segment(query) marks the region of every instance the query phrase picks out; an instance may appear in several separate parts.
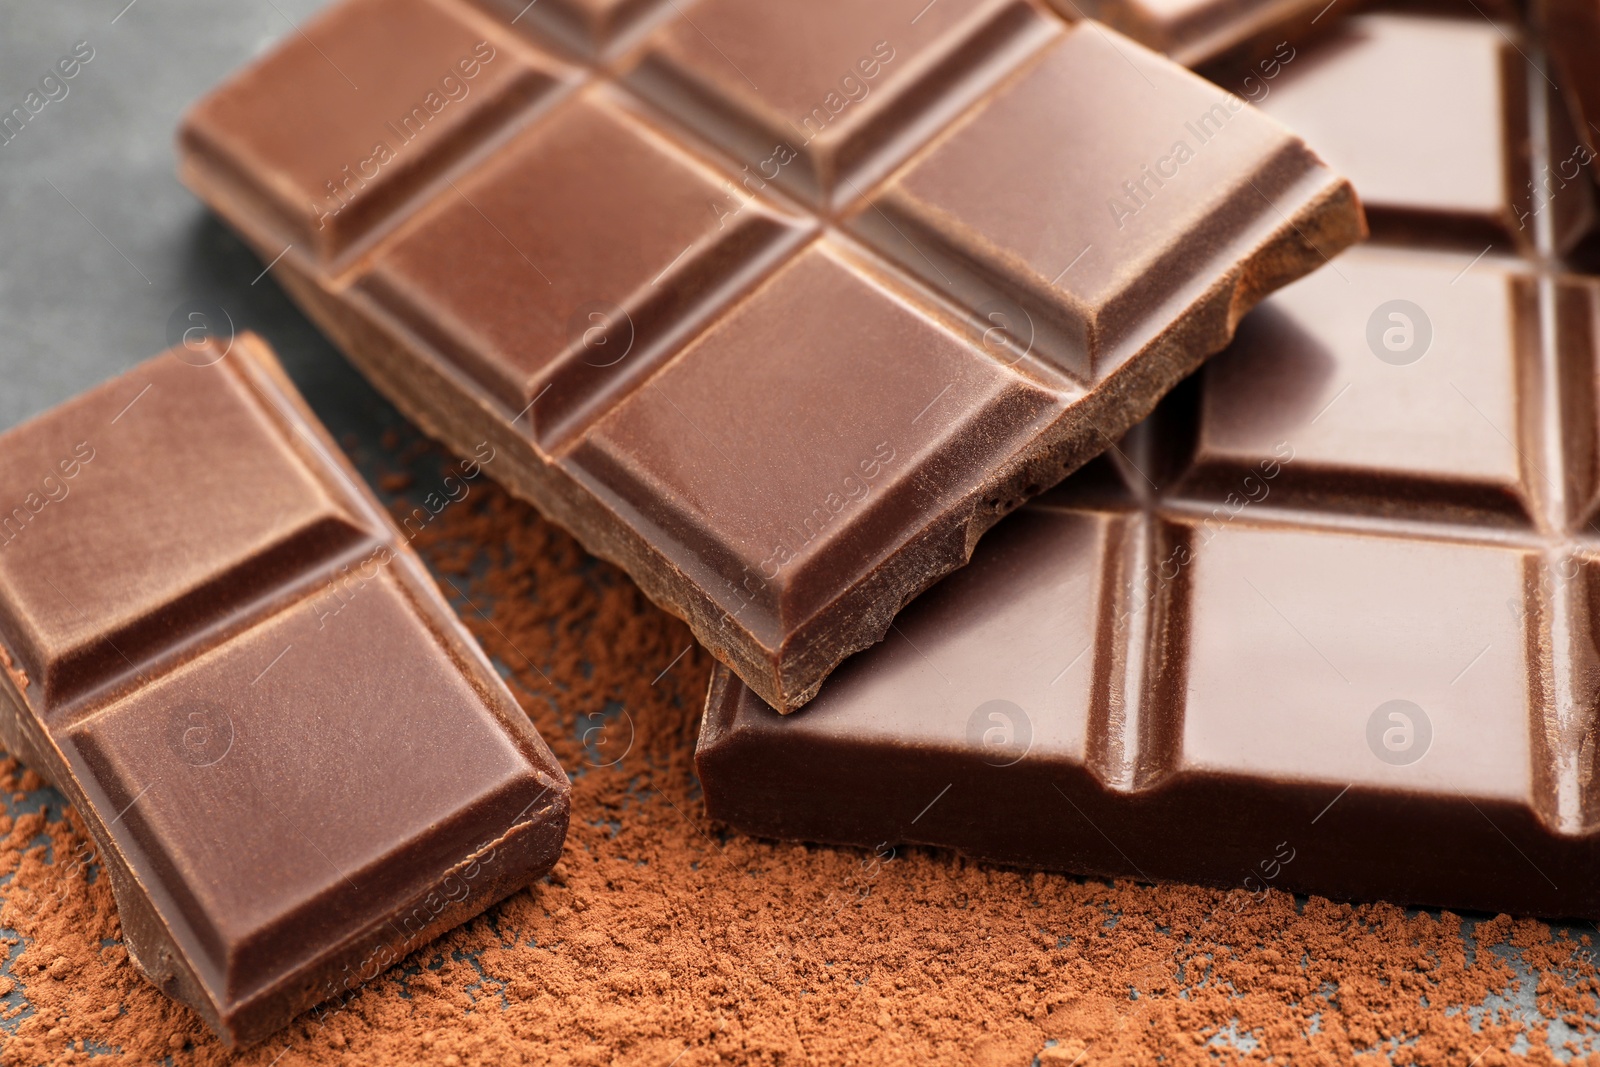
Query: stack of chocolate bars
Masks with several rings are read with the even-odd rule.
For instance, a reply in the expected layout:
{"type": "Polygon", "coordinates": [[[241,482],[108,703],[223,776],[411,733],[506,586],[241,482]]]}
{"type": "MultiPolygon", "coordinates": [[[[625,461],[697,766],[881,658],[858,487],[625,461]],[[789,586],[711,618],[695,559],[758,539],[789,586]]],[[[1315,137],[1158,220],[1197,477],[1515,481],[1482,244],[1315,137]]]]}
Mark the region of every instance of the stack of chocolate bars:
{"type": "MultiPolygon", "coordinates": [[[[625,570],[717,658],[696,757],[710,816],[759,836],[862,846],[914,842],[1042,869],[1552,915],[1600,915],[1596,705],[1600,698],[1600,415],[1592,241],[1600,10],[1574,0],[1537,10],[1204,0],[875,0],[340,0],[192,109],[179,134],[182,178],[248,241],[307,313],[405,414],[625,570]]],[[[570,802],[567,778],[397,530],[253,335],[224,344],[203,335],[1,438],[0,623],[0,741],[67,792],[101,847],[136,964],[231,1042],[253,1042],[547,872],[559,856],[570,802]]]]}

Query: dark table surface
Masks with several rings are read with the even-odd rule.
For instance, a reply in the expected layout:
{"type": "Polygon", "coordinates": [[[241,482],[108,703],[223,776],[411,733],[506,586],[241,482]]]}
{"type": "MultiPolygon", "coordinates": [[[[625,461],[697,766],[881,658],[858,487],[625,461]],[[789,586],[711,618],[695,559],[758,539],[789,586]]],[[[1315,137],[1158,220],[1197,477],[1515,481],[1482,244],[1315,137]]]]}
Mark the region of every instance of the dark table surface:
{"type": "Polygon", "coordinates": [[[0,113],[8,113],[81,41],[93,49],[93,57],[67,85],[67,95],[49,103],[10,141],[0,147],[0,430],[10,427],[167,348],[168,320],[191,300],[210,300],[224,309],[236,329],[253,329],[269,339],[318,414],[339,439],[351,432],[368,441],[400,419],[262,273],[262,265],[175,177],[174,131],[185,108],[237,67],[265,51],[319,6],[317,0],[206,3],[195,0],[69,0],[8,6],[0,20],[0,113]]]}

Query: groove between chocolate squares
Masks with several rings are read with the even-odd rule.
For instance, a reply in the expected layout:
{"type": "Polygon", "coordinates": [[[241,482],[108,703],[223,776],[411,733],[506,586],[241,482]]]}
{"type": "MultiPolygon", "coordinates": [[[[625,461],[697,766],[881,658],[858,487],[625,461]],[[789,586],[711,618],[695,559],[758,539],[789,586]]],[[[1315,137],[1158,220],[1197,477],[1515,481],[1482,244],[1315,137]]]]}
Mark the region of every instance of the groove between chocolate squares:
{"type": "MultiPolygon", "coordinates": [[[[557,468],[541,461],[523,436],[477,388],[467,389],[450,363],[429,357],[421,341],[356,300],[328,291],[324,283],[292,266],[283,276],[284,284],[317,322],[395,403],[428,431],[459,450],[468,450],[486,434],[504,456],[496,477],[576,533],[589,551],[626,567],[655,602],[689,620],[702,644],[760,685],[757,691],[789,708],[801,706],[821,683],[797,680],[881,639],[901,605],[967,559],[980,534],[1033,491],[1052,485],[1119,436],[1207,354],[1223,347],[1239,317],[1264,293],[1322,261],[1325,254],[1356,239],[1354,198],[1347,184],[1335,181],[1292,212],[1245,262],[1238,275],[1218,282],[1182,320],[1187,325],[1162,341],[1159,357],[1147,369],[1142,360],[1130,360],[1088,399],[1079,401],[1082,421],[1097,428],[1072,434],[1060,426],[1030,451],[1003,464],[940,529],[926,531],[920,542],[895,546],[893,552],[909,560],[918,548],[943,544],[935,561],[877,568],[876,584],[862,584],[815,616],[810,624],[837,637],[821,663],[804,663],[786,678],[775,673],[768,649],[746,633],[724,625],[727,608],[707,599],[684,600],[682,590],[688,583],[671,580],[680,567],[625,523],[589,519],[582,490],[557,468]],[[1328,201],[1348,203],[1347,210],[1324,211],[1328,201]]],[[[232,219],[247,230],[248,219],[232,219]]]]}
{"type": "MultiPolygon", "coordinates": [[[[901,604],[964,561],[981,532],[1028,494],[1053,484],[1124,430],[1205,355],[1222,348],[1238,317],[1263,291],[1309,270],[1361,235],[1358,205],[1346,186],[1312,163],[1306,153],[1299,161],[1306,173],[1281,208],[1265,198],[1247,236],[1231,238],[1198,272],[1213,288],[1173,293],[1140,324],[1147,334],[1169,320],[1204,317],[1208,324],[1182,323],[1168,334],[1166,348],[1149,338],[1131,338],[1127,352],[1107,361],[1109,376],[1028,448],[993,456],[987,473],[962,489],[950,512],[927,529],[869,547],[836,597],[811,607],[776,609],[766,621],[744,622],[743,579],[690,545],[654,544],[644,524],[620,490],[587,470],[561,470],[514,426],[503,434],[512,488],[577,533],[592,552],[622,564],[658,603],[689,619],[698,638],[779,706],[789,711],[808,700],[827,671],[845,656],[880,639],[901,604]],[[1216,279],[1219,261],[1231,262],[1243,243],[1238,277],[1216,279]],[[1151,373],[1127,370],[1123,362],[1169,360],[1151,373]],[[1314,221],[1327,230],[1303,237],[1314,221]],[[1317,214],[1323,210],[1341,217],[1332,223],[1317,214]],[[801,649],[809,637],[821,646],[801,649]]],[[[460,450],[487,418],[502,425],[532,409],[544,392],[530,390],[531,402],[515,414],[444,352],[428,318],[401,323],[351,284],[352,273],[332,277],[311,258],[291,249],[277,268],[287,287],[352,358],[413,418],[460,450]],[[422,377],[426,387],[403,380],[422,377]]],[[[185,160],[185,178],[267,258],[278,254],[272,229],[209,160],[192,152],[185,160]]],[[[666,350],[656,355],[657,364],[623,384],[545,441],[568,453],[585,426],[593,426],[671,368],[678,355],[666,350]]],[[[1098,370],[1066,366],[1044,346],[1018,367],[1045,380],[1098,370]]],[[[727,300],[716,321],[731,315],[749,293],[727,300]]],[[[1016,77],[1046,50],[1042,45],[1011,74],[1016,77]]],[[[904,282],[903,270],[884,271],[904,282]]],[[[928,285],[912,282],[925,298],[928,285]]]]}
{"type": "MultiPolygon", "coordinates": [[[[300,600],[309,599],[382,546],[386,519],[366,504],[362,493],[326,459],[333,442],[299,436],[292,427],[303,424],[254,363],[257,340],[247,334],[233,341],[240,351],[234,358],[194,372],[226,375],[250,396],[253,407],[273,424],[285,445],[284,456],[325,493],[331,512],[224,571],[162,603],[154,614],[132,618],[120,627],[36,670],[29,683],[31,698],[52,729],[63,729],[111,704],[138,685],[146,683],[223,644],[300,600]],[[324,452],[322,456],[308,456],[307,449],[324,452]]],[[[21,620],[0,619],[0,634],[21,625],[21,620]]],[[[19,653],[28,647],[16,632],[9,641],[19,653]]]]}

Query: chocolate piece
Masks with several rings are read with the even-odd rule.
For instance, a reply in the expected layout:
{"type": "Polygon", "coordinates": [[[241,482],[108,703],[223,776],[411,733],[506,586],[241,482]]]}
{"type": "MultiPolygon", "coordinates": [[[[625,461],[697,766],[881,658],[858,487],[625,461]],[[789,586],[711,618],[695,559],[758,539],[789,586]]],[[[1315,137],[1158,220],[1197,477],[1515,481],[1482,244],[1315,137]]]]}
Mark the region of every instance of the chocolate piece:
{"type": "Polygon", "coordinates": [[[305,408],[263,341],[242,334],[231,345],[173,349],[0,438],[0,711],[3,744],[54,782],[81,812],[112,881],[130,957],[157,986],[196,1009],[228,1043],[256,1041],[314,1003],[342,993],[547,871],[561,853],[570,787],[553,757],[400,535],[305,408]]]}
{"type": "Polygon", "coordinates": [[[843,657],[880,639],[899,606],[968,558],[977,537],[998,518],[1104,448],[1229,336],[1236,318],[1266,292],[1318,266],[1364,231],[1354,193],[1295,136],[1185,71],[1095,23],[1071,27],[1028,0],[703,2],[692,10],[576,0],[493,17],[459,0],[345,0],[193,110],[182,132],[183,178],[254,245],[305,309],[412,419],[460,449],[488,438],[501,455],[492,472],[616,563],[775,705],[799,707],[843,657]],[[369,82],[352,69],[378,26],[394,42],[369,82]],[[413,138],[394,125],[419,102],[436,116],[413,138]],[[574,44],[592,63],[580,69],[546,49],[574,44]]]}
{"type": "Polygon", "coordinates": [[[1553,181],[1551,169],[1580,146],[1550,82],[1524,58],[1535,49],[1515,26],[1492,23],[1481,17],[1458,19],[1416,15],[1376,14],[1346,19],[1321,42],[1282,64],[1282,73],[1255,98],[1263,110],[1305,135],[1359,189],[1376,239],[1403,242],[1454,243],[1473,252],[1492,245],[1498,251],[1532,254],[1542,211],[1537,206],[1548,191],[1554,250],[1568,250],[1593,223],[1592,196],[1573,168],[1553,181]],[[1530,125],[1530,90],[1540,98],[1533,114],[1550,111],[1547,151],[1535,143],[1530,125]]]}
{"type": "Polygon", "coordinates": [[[840,210],[862,203],[864,192],[961,113],[1061,36],[1061,26],[1025,0],[976,0],[928,5],[925,0],[890,0],[866,6],[849,0],[794,0],[757,6],[734,0],[709,0],[696,6],[692,22],[681,18],[664,27],[625,79],[645,99],[671,113],[754,172],[806,201],[840,210]]]}
{"type": "Polygon", "coordinates": [[[1514,261],[1405,251],[1362,248],[1267,300],[1241,324],[1236,341],[1109,456],[999,525],[964,568],[906,609],[886,643],[845,663],[802,714],[782,719],[721,667],[713,682],[697,756],[709,815],[753,834],[873,846],[904,841],[950,846],[986,859],[1107,876],[1176,880],[1551,916],[1600,916],[1600,795],[1594,787],[1600,543],[1595,522],[1598,280],[1542,274],[1514,261]]]}
{"type": "Polygon", "coordinates": [[[354,253],[350,246],[467,156],[507,135],[559,95],[576,74],[574,70],[480,32],[470,19],[425,0],[332,5],[292,38],[300,47],[272,52],[237,76],[229,93],[212,97],[207,106],[213,121],[184,128],[183,137],[192,150],[231,160],[272,159],[272,170],[253,176],[248,170],[216,176],[255,213],[271,217],[272,228],[325,261],[354,253]]]}

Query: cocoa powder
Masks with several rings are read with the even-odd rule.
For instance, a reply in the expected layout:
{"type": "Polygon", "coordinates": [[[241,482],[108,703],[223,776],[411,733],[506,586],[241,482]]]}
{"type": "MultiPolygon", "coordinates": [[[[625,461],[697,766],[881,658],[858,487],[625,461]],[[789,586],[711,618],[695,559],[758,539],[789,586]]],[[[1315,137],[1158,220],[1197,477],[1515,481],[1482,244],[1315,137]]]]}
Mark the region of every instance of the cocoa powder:
{"type": "MultiPolygon", "coordinates": [[[[122,945],[113,898],[76,813],[36,804],[43,782],[11,759],[0,763],[0,785],[14,800],[0,820],[0,925],[15,934],[0,985],[0,1060],[7,1064],[72,1063],[118,1053],[126,1062],[188,1064],[602,1064],[692,1067],[714,1063],[1203,1064],[1272,1059],[1304,1064],[1407,1063],[1488,1067],[1513,1061],[1599,1063],[1600,976],[1589,934],[1513,918],[1476,919],[1281,895],[1103,882],[985,866],[930,849],[849,850],[750,840],[704,819],[691,757],[710,664],[681,623],[656,610],[618,571],[587,556],[569,537],[483,479],[416,529],[416,544],[573,778],[573,816],[565,856],[552,875],[429,946],[346,998],[309,1013],[265,1043],[233,1055],[135,972],[122,945]]],[[[407,469],[423,445],[385,441],[407,469]]],[[[377,472],[386,489],[406,490],[410,475],[377,472]]]]}

